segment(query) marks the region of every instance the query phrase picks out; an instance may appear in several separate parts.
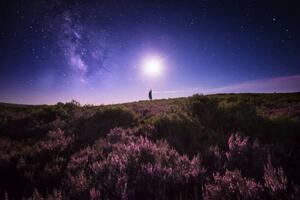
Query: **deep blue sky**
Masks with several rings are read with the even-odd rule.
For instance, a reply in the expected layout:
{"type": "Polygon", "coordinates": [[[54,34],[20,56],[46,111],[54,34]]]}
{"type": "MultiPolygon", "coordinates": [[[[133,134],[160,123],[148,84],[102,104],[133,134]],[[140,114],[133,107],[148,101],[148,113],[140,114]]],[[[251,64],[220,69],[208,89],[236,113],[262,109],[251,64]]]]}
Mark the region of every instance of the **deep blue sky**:
{"type": "Polygon", "coordinates": [[[148,90],[152,87],[154,98],[163,98],[190,95],[197,92],[204,93],[237,92],[285,92],[300,91],[300,5],[294,1],[233,1],[229,0],[219,1],[210,0],[194,1],[137,1],[133,0],[87,1],[73,1],[19,0],[13,1],[5,0],[1,2],[0,69],[0,102],[7,102],[33,104],[63,102],[75,99],[83,103],[99,104],[132,101],[146,99],[148,90]],[[162,59],[164,69],[160,77],[150,78],[141,74],[142,62],[148,56],[155,56],[162,59]]]}

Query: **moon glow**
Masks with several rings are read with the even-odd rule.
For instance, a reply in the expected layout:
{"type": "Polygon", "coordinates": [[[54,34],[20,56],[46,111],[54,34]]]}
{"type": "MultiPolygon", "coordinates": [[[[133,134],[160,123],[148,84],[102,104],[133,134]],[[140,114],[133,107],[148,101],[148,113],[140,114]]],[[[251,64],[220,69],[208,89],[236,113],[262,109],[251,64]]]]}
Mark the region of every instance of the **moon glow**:
{"type": "Polygon", "coordinates": [[[144,59],[142,66],[143,71],[145,75],[153,78],[158,76],[162,74],[163,68],[163,62],[161,58],[154,56],[150,57],[148,57],[144,59]]]}

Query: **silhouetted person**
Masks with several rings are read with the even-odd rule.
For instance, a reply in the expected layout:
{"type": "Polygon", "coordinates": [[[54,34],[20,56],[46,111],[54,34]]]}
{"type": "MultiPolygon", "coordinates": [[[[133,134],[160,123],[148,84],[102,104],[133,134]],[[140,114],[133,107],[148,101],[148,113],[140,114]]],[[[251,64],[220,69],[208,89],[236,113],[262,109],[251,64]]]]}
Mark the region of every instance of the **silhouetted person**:
{"type": "Polygon", "coordinates": [[[148,95],[151,102],[152,99],[152,90],[151,88],[148,95]]]}

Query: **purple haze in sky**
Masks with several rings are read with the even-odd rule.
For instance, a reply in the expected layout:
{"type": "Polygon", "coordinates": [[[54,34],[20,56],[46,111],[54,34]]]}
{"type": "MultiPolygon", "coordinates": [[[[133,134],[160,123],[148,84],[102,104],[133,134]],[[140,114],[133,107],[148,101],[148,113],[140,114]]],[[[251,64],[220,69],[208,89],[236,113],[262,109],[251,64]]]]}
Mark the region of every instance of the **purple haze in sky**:
{"type": "Polygon", "coordinates": [[[102,104],[142,100],[147,99],[148,90],[152,88],[154,98],[167,98],[191,95],[195,93],[258,92],[300,92],[300,58],[298,54],[300,43],[300,8],[296,2],[288,1],[281,3],[270,1],[176,1],[172,2],[160,1],[69,1],[59,0],[55,1],[35,0],[28,2],[18,0],[3,2],[1,7],[0,62],[0,102],[6,102],[32,104],[52,104],[60,101],[64,102],[75,99],[83,103],[102,104]],[[142,75],[142,60],[153,54],[163,60],[163,70],[158,77],[142,75]]]}

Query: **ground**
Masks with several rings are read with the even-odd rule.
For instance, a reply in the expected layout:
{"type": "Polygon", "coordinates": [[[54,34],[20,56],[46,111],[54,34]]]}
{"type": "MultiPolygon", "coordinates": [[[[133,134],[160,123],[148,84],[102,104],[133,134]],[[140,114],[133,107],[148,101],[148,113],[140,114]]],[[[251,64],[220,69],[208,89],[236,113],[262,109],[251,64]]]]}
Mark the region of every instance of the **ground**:
{"type": "Polygon", "coordinates": [[[28,105],[0,104],[0,187],[1,198],[18,199],[168,199],[299,199],[300,172],[299,150],[300,140],[300,93],[272,94],[231,94],[199,95],[183,98],[143,101],[111,105],[82,105],[75,101],[53,105],[28,105]]]}

